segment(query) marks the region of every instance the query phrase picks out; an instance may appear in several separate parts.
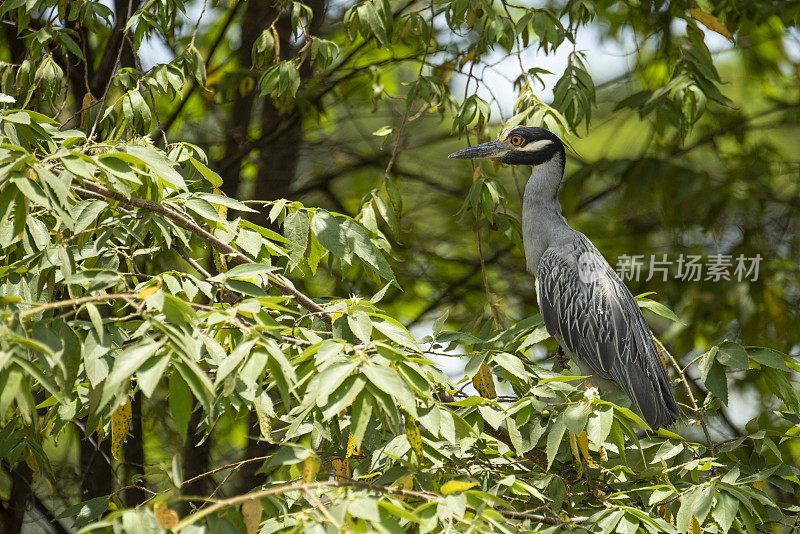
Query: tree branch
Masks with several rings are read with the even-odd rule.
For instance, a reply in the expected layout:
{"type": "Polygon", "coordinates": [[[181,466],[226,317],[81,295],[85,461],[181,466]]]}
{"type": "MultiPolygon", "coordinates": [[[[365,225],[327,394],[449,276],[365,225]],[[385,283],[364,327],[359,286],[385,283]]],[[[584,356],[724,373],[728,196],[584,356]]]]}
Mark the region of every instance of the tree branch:
{"type": "MultiPolygon", "coordinates": [[[[154,139],[159,137],[163,134],[166,134],[180,115],[197,87],[197,84],[192,84],[185,96],[181,100],[178,106],[172,114],[153,136],[154,139]]],[[[227,32],[233,20],[235,15],[239,8],[243,3],[238,1],[230,10],[227,18],[224,23],[220,32],[209,50],[207,57],[205,61],[207,71],[213,56],[227,32]]]]}
{"type": "MultiPolygon", "coordinates": [[[[684,372],[678,363],[672,355],[660,341],[651,332],[651,336],[655,342],[660,352],[667,355],[680,377],[691,402],[694,413],[702,428],[708,443],[709,448],[709,452],[712,458],[716,458],[716,449],[715,444],[711,437],[705,421],[699,409],[684,372]]],[[[717,472],[716,467],[712,465],[712,471],[716,476],[717,472]]]]}
{"type": "MultiPolygon", "coordinates": [[[[188,231],[198,237],[219,253],[231,256],[230,262],[235,265],[244,264],[255,264],[256,262],[204,229],[192,219],[183,215],[161,203],[135,197],[127,198],[121,194],[88,180],[83,180],[83,188],[73,184],[72,188],[81,196],[92,198],[111,199],[125,206],[142,209],[157,213],[168,219],[178,226],[188,231]]],[[[292,286],[290,282],[281,276],[271,273],[267,273],[268,280],[283,294],[294,299],[297,303],[310,312],[317,313],[326,323],[331,324],[331,317],[324,309],[303,293],[292,286]]]]}
{"type": "MultiPolygon", "coordinates": [[[[375,484],[370,484],[351,479],[307,483],[305,484],[285,485],[237,496],[219,501],[208,507],[186,517],[173,528],[173,532],[178,532],[183,528],[221,509],[244,502],[254,500],[273,495],[297,491],[307,492],[311,490],[330,488],[354,488],[421,500],[428,502],[434,502],[440,499],[439,495],[375,484]]],[[[539,523],[551,525],[559,525],[566,522],[578,523],[586,522],[589,518],[585,516],[571,516],[565,522],[562,518],[508,510],[497,510],[497,512],[506,517],[518,519],[527,519],[539,523]]],[[[465,508],[476,515],[477,510],[470,505],[465,508]]]]}
{"type": "MultiPolygon", "coordinates": [[[[122,25],[122,27],[119,31],[119,38],[120,42],[115,61],[111,69],[108,73],[108,79],[102,96],[97,114],[90,133],[87,139],[91,141],[94,135],[102,114],[110,87],[111,87],[116,69],[120,61],[125,44],[124,33],[125,35],[125,26],[130,17],[133,6],[133,0],[128,0],[128,5],[126,18],[122,25]]],[[[106,58],[104,57],[101,63],[101,65],[106,58]]]]}

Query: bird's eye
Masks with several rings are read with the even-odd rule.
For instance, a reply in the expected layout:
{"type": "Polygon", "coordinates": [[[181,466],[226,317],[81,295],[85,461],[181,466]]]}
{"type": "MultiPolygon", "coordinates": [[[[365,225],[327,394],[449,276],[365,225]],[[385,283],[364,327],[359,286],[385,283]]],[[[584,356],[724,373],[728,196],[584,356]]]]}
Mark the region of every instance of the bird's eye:
{"type": "Polygon", "coordinates": [[[523,139],[520,135],[515,135],[510,138],[511,145],[515,146],[519,146],[523,143],[523,139]]]}

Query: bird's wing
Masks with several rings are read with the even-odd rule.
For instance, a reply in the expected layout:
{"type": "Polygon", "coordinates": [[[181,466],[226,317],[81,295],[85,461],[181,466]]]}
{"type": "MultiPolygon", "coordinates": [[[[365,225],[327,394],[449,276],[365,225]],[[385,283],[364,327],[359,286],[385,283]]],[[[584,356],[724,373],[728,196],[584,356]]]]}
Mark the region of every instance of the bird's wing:
{"type": "Polygon", "coordinates": [[[540,261],[537,272],[537,295],[547,331],[563,342],[565,349],[587,363],[599,376],[611,380],[621,387],[635,403],[647,422],[655,428],[669,424],[679,417],[679,409],[672,393],[671,386],[651,336],[650,331],[634,298],[608,263],[584,235],[577,233],[575,238],[546,250],[540,261]]]}

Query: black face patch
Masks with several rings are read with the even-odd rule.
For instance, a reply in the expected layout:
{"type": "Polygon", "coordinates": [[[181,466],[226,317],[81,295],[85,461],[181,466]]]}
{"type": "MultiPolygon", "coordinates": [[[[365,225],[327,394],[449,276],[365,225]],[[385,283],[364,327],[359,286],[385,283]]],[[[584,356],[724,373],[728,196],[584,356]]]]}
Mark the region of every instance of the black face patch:
{"type": "Polygon", "coordinates": [[[561,161],[563,166],[565,153],[563,144],[559,137],[546,129],[539,127],[518,126],[501,133],[500,139],[513,147],[498,160],[503,163],[521,165],[539,165],[551,159],[557,154],[561,154],[561,161]],[[519,138],[523,139],[521,143],[517,144],[519,138]]]}

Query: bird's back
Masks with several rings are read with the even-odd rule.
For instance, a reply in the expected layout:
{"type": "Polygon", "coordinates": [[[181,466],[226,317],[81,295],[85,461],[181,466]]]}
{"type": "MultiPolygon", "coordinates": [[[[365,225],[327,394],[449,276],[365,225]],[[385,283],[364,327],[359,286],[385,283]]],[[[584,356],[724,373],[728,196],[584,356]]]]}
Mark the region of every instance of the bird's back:
{"type": "Polygon", "coordinates": [[[669,425],[680,417],[680,411],[673,394],[670,382],[648,326],[634,298],[617,274],[590,241],[580,232],[573,230],[547,248],[542,255],[537,268],[537,295],[541,312],[548,332],[555,337],[571,357],[591,368],[598,377],[612,381],[626,392],[649,425],[654,428],[669,425]]]}

